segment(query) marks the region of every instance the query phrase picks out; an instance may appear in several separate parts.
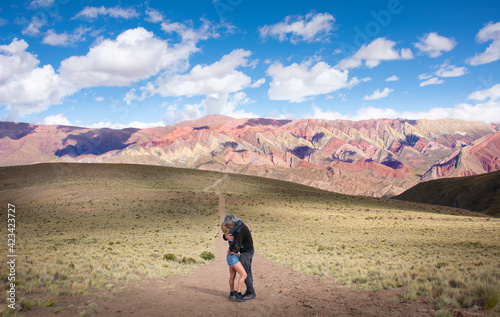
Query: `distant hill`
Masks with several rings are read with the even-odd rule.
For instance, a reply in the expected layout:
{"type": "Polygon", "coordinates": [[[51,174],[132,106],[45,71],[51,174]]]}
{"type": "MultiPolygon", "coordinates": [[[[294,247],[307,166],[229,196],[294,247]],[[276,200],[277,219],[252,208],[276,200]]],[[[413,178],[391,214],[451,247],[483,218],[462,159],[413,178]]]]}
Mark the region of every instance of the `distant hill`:
{"type": "Polygon", "coordinates": [[[146,129],[93,129],[78,127],[42,125],[10,122],[0,122],[0,166],[22,165],[49,162],[106,163],[122,163],[156,165],[216,171],[258,176],[298,183],[338,193],[379,197],[391,197],[401,193],[423,180],[480,174],[500,170],[500,133],[497,126],[474,121],[452,120],[419,120],[385,119],[357,121],[312,119],[278,120],[261,118],[253,119],[235,119],[227,116],[211,115],[197,120],[180,122],[176,125],[146,129]]]}
{"type": "MultiPolygon", "coordinates": [[[[115,210],[118,214],[123,210],[130,210],[134,215],[142,210],[153,210],[164,208],[170,208],[170,204],[178,203],[182,205],[192,206],[196,209],[197,205],[190,200],[195,192],[201,192],[225,175],[219,172],[138,164],[120,164],[96,163],[90,164],[68,163],[42,163],[40,164],[0,167],[0,201],[21,202],[20,206],[26,210],[34,207],[29,204],[36,202],[49,212],[87,211],[100,212],[115,210]],[[191,197],[187,202],[183,199],[176,202],[164,197],[169,192],[178,195],[191,197]],[[71,208],[59,201],[67,201],[72,203],[71,208]],[[143,204],[156,205],[145,208],[143,204]]],[[[420,212],[484,217],[483,214],[462,209],[427,205],[392,199],[347,195],[331,192],[300,184],[255,176],[228,173],[224,181],[216,189],[230,196],[233,194],[246,196],[251,201],[259,201],[264,193],[272,202],[281,201],[288,204],[292,199],[302,203],[306,201],[323,201],[328,207],[341,209],[340,202],[359,212],[365,212],[370,209],[391,210],[410,210],[420,212]]]]}
{"type": "Polygon", "coordinates": [[[496,132],[477,140],[470,146],[466,146],[458,149],[448,157],[437,164],[434,164],[421,178],[422,181],[441,178],[455,177],[475,175],[487,173],[500,170],[500,132],[496,132]]]}
{"type": "Polygon", "coordinates": [[[494,216],[500,216],[500,171],[472,176],[434,180],[420,183],[394,198],[396,199],[417,202],[446,206],[461,208],[483,213],[494,216]]]}

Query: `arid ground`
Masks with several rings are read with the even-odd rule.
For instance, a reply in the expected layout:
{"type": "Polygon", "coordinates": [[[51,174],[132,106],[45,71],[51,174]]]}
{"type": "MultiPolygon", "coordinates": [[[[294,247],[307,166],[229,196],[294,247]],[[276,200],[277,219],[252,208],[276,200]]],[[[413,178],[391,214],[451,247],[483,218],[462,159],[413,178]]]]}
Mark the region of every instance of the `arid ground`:
{"type": "MultiPolygon", "coordinates": [[[[143,166],[99,165],[45,165],[2,169],[1,200],[15,204],[19,214],[18,229],[18,316],[217,316],[239,312],[240,316],[453,316],[493,316],[499,312],[496,302],[500,266],[499,220],[463,210],[372,198],[338,195],[294,184],[236,175],[143,166]],[[242,303],[228,301],[228,272],[225,256],[227,245],[220,237],[219,224],[225,213],[236,213],[252,228],[257,251],[253,265],[257,299],[242,303]],[[215,260],[205,260],[199,256],[204,251],[215,253],[215,260]],[[29,183],[23,173],[31,175],[29,183]]],[[[2,308],[3,315],[12,315],[12,311],[2,308]]],[[[2,279],[5,283],[5,270],[2,266],[2,279]]]]}

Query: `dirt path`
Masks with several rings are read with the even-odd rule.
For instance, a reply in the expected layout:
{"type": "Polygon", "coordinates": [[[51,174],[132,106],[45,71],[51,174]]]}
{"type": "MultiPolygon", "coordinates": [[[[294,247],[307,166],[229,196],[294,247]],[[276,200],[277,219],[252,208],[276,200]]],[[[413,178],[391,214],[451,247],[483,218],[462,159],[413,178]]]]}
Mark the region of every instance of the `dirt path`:
{"type": "MultiPolygon", "coordinates": [[[[221,182],[228,177],[228,174],[224,174],[222,178],[219,179],[213,184],[209,186],[204,189],[204,192],[206,192],[212,188],[216,187],[221,182]]],[[[224,210],[225,212],[225,208],[224,206],[224,210]]],[[[220,208],[219,211],[220,213],[220,208]]]]}
{"type": "MultiPolygon", "coordinates": [[[[104,296],[84,299],[73,297],[63,298],[60,304],[67,307],[57,313],[46,311],[33,314],[37,316],[76,316],[85,309],[83,305],[93,304],[92,315],[101,316],[236,316],[401,316],[433,316],[434,312],[430,306],[425,304],[401,302],[398,296],[404,294],[404,290],[372,292],[357,290],[338,284],[333,281],[305,275],[273,262],[256,252],[253,263],[254,283],[257,294],[256,299],[241,303],[229,300],[228,269],[225,259],[227,244],[222,238],[215,241],[215,260],[203,265],[191,274],[146,281],[140,281],[127,285],[122,289],[114,289],[104,296]]],[[[219,199],[219,214],[222,222],[225,213],[225,196],[217,191],[219,199]]],[[[216,186],[225,179],[226,175],[211,186],[207,187],[205,192],[216,186]]]]}

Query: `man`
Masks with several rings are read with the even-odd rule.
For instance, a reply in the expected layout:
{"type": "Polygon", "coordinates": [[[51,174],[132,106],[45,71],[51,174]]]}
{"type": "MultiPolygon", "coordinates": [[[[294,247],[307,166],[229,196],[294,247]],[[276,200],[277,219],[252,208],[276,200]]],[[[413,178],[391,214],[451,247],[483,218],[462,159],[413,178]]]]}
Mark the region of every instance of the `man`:
{"type": "MultiPolygon", "coordinates": [[[[235,241],[230,247],[230,251],[236,253],[240,252],[240,257],[239,259],[243,266],[247,274],[247,278],[245,279],[246,291],[242,297],[246,300],[250,300],[256,298],[256,294],[253,285],[253,279],[251,267],[254,252],[253,241],[252,236],[248,227],[243,223],[242,223],[239,229],[237,229],[233,236],[227,237],[223,236],[224,240],[235,241]]],[[[225,216],[224,223],[228,229],[232,229],[238,222],[238,218],[233,214],[225,216]]]]}

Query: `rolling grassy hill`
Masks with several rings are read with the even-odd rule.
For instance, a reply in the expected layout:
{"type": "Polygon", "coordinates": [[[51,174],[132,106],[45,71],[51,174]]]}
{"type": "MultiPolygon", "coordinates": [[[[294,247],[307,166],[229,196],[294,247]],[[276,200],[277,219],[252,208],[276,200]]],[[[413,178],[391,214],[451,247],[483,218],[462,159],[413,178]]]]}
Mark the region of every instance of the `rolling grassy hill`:
{"type": "MultiPolygon", "coordinates": [[[[50,306],[62,295],[77,296],[117,288],[131,280],[164,278],[174,274],[185,274],[205,262],[202,253],[214,251],[214,239],[218,238],[219,218],[217,214],[218,192],[224,194],[227,213],[235,213],[251,227],[257,251],[269,258],[299,271],[370,289],[388,289],[407,287],[406,300],[435,302],[436,308],[479,306],[495,310],[500,294],[500,220],[466,210],[395,200],[337,194],[302,185],[263,178],[230,174],[216,186],[210,187],[224,176],[215,172],[142,165],[51,163],[0,168],[0,202],[16,206],[17,295],[24,308],[36,305],[50,306]]],[[[2,286],[6,286],[7,263],[2,260],[0,267],[2,286]]],[[[7,242],[0,247],[1,254],[7,254],[7,242]]],[[[1,218],[6,219],[7,208],[1,208],[1,218]]],[[[5,224],[1,228],[3,236],[7,237],[5,224]]]]}
{"type": "Polygon", "coordinates": [[[484,213],[496,217],[500,216],[500,171],[490,173],[464,177],[441,179],[420,183],[394,198],[402,200],[432,204],[436,205],[456,207],[484,213]]]}

